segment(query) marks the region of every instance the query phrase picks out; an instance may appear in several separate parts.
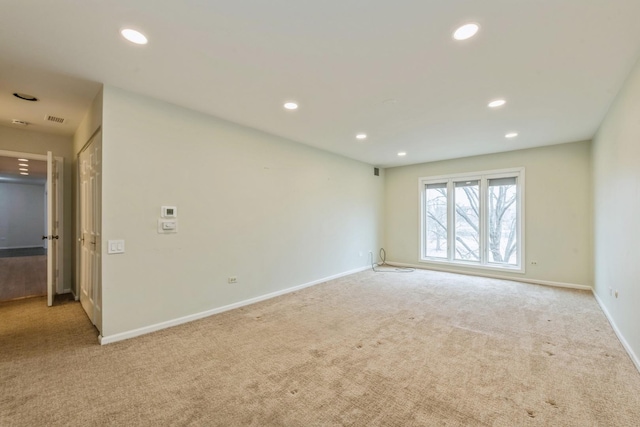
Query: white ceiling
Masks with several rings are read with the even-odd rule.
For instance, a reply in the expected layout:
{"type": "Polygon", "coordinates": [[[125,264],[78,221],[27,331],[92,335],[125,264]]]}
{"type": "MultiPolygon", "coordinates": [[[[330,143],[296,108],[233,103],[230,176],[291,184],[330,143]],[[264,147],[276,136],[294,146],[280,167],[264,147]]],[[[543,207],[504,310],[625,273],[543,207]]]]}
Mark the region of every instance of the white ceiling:
{"type": "Polygon", "coordinates": [[[7,124],[13,117],[33,122],[32,129],[71,134],[102,82],[130,90],[379,166],[392,166],[591,139],[617,92],[640,54],[639,0],[410,0],[325,0],[161,1],[153,0],[34,0],[4,2],[0,19],[0,121],[7,124]],[[471,20],[482,25],[478,37],[459,43],[450,38],[455,27],[471,20]],[[149,44],[141,48],[123,40],[118,31],[126,26],[139,29],[149,37],[149,44]],[[69,127],[44,126],[44,113],[69,118],[69,127]],[[43,103],[26,103],[10,96],[15,90],[39,96],[43,103]],[[490,111],[485,104],[498,97],[507,98],[507,106],[490,111]],[[301,106],[296,112],[284,111],[281,104],[295,99],[301,106]],[[364,142],[354,139],[359,131],[370,135],[364,142]],[[513,141],[503,138],[511,130],[520,134],[513,141]],[[396,156],[398,150],[409,153],[403,158],[396,156]]]}

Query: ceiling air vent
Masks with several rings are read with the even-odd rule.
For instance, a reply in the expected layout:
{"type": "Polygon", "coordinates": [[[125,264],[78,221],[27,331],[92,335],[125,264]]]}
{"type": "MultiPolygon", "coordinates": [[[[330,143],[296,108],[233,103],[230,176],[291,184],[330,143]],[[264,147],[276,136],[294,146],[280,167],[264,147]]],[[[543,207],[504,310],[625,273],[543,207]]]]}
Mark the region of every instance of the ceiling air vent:
{"type": "Polygon", "coordinates": [[[45,116],[45,118],[46,121],[50,121],[55,123],[62,124],[66,121],[64,120],[66,119],[50,115],[45,116]]]}

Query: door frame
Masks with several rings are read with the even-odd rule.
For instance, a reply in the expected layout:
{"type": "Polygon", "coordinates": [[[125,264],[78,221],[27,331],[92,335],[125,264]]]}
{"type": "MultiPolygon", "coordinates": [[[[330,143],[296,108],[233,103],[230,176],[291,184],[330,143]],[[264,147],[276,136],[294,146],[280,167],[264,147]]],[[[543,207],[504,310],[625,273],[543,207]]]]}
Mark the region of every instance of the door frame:
{"type": "MultiPolygon", "coordinates": [[[[64,158],[59,156],[53,156],[53,160],[57,163],[58,176],[56,177],[58,190],[56,203],[57,211],[54,215],[57,216],[58,226],[58,234],[60,238],[58,242],[59,247],[56,268],[59,274],[56,286],[56,293],[60,294],[70,289],[64,289],[65,278],[64,263],[64,182],[63,175],[64,171],[63,166],[64,162],[64,158]]],[[[47,162],[47,154],[41,154],[3,150],[0,150],[0,156],[5,157],[22,158],[47,162]]],[[[46,208],[48,211],[49,207],[47,204],[46,208]]]]}

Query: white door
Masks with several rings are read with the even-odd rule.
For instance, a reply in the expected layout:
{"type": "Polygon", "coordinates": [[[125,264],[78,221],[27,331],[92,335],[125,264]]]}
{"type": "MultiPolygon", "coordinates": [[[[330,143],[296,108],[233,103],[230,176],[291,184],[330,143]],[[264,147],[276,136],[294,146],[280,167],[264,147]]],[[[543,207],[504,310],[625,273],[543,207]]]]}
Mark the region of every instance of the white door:
{"type": "Polygon", "coordinates": [[[83,308],[94,325],[101,331],[101,252],[101,133],[99,132],[79,155],[79,208],[80,236],[79,240],[80,262],[80,300],[83,308]]]}
{"type": "Polygon", "coordinates": [[[63,203],[62,199],[63,187],[63,158],[59,157],[54,158],[51,152],[47,152],[47,156],[27,153],[0,150],[0,156],[30,159],[47,162],[47,181],[45,187],[46,221],[45,226],[44,246],[47,250],[47,305],[52,305],[55,294],[63,291],[61,284],[64,276],[62,258],[60,252],[62,245],[63,203]]]}
{"type": "Polygon", "coordinates": [[[57,203],[58,203],[58,174],[56,169],[57,163],[53,158],[52,152],[47,152],[47,182],[46,186],[47,208],[47,237],[48,242],[47,249],[47,305],[51,307],[58,287],[58,262],[60,242],[60,237],[58,233],[59,223],[57,203]]]}

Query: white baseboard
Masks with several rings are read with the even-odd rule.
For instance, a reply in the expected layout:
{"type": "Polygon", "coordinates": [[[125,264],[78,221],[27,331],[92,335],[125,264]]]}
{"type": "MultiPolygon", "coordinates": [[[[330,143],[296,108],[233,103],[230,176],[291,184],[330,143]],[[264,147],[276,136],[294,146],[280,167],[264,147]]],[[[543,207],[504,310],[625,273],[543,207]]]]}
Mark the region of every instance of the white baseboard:
{"type": "Polygon", "coordinates": [[[626,340],[618,328],[616,324],[603,302],[593,289],[593,294],[598,304],[605,315],[616,335],[631,359],[638,371],[640,372],[640,360],[626,340]]]}
{"type": "Polygon", "coordinates": [[[386,264],[401,267],[407,267],[426,270],[431,270],[457,274],[469,275],[490,278],[535,284],[556,287],[584,290],[592,290],[592,287],[584,285],[560,282],[532,279],[522,277],[502,276],[498,274],[458,270],[454,268],[449,268],[435,267],[423,265],[417,265],[390,261],[386,264]]]}
{"type": "Polygon", "coordinates": [[[113,343],[168,328],[204,318],[216,314],[253,304],[322,283],[331,280],[360,272],[371,268],[369,265],[323,278],[299,285],[242,301],[216,308],[155,324],[116,334],[105,336],[99,335],[98,340],[101,345],[113,343]]]}

